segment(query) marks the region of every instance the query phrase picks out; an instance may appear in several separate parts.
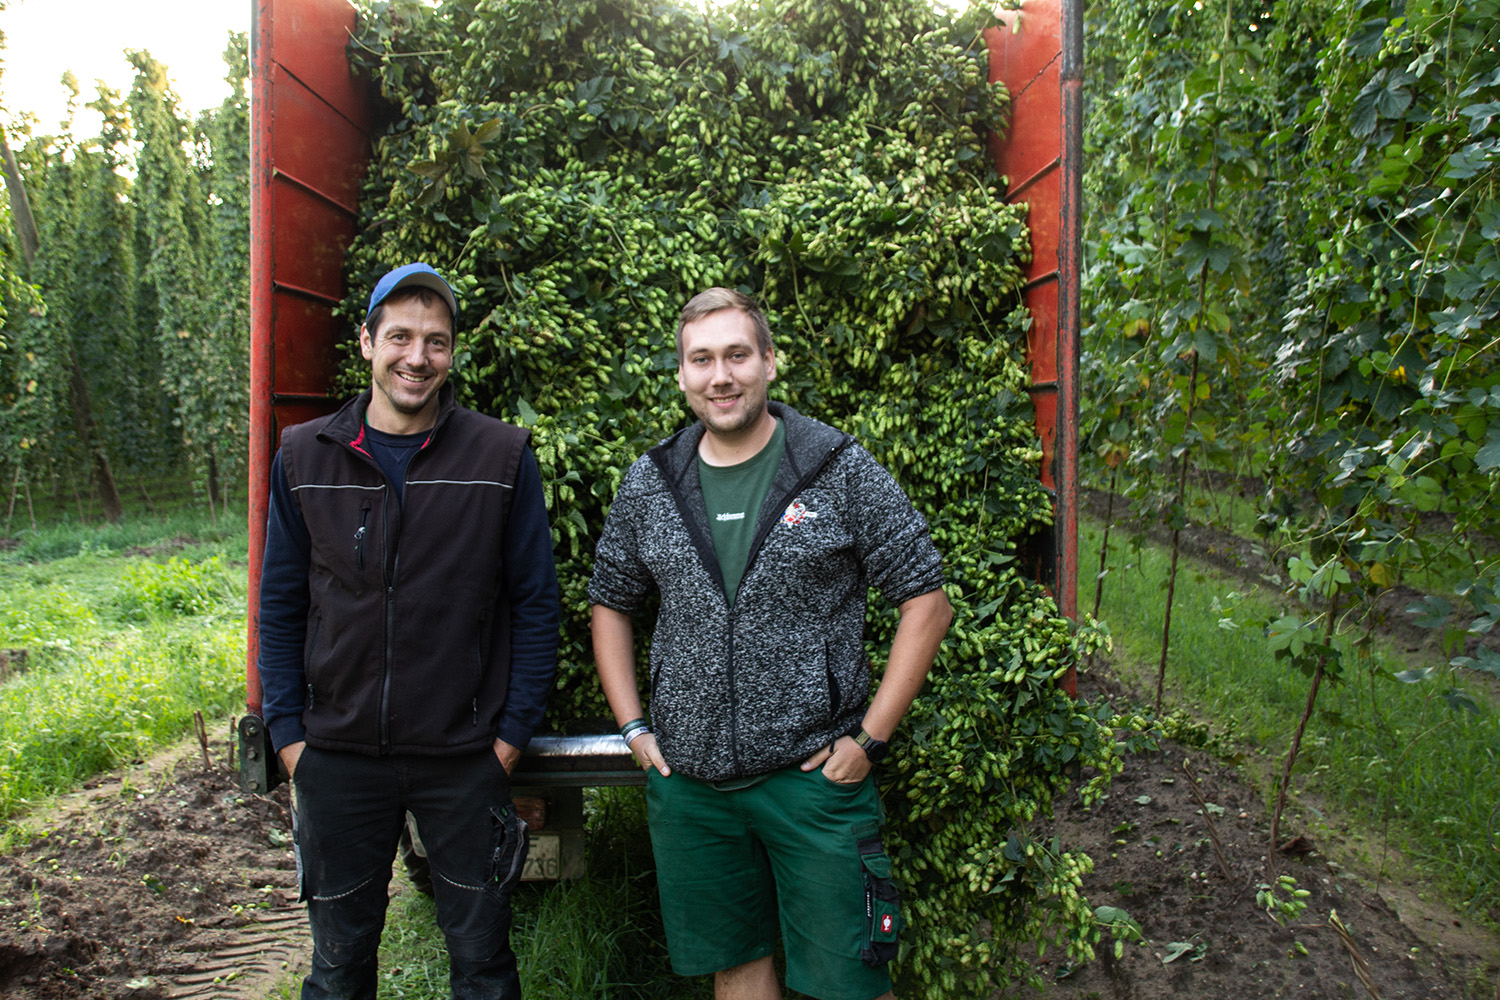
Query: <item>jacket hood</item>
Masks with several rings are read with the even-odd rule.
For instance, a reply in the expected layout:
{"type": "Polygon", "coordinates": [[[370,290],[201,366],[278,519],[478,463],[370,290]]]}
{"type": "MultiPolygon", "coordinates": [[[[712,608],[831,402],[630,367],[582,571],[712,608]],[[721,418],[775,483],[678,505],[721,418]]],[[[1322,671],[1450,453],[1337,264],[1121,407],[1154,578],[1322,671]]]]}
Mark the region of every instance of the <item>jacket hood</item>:
{"type": "MultiPolygon", "coordinates": [[[[767,410],[785,424],[785,445],[793,480],[802,478],[803,473],[822,464],[830,453],[853,441],[849,435],[815,419],[804,416],[791,407],[775,401],[768,401],[767,410]]],[[[648,452],[669,483],[681,487],[685,475],[691,472],[696,475],[698,448],[706,429],[701,422],[696,422],[663,441],[648,452]]]]}

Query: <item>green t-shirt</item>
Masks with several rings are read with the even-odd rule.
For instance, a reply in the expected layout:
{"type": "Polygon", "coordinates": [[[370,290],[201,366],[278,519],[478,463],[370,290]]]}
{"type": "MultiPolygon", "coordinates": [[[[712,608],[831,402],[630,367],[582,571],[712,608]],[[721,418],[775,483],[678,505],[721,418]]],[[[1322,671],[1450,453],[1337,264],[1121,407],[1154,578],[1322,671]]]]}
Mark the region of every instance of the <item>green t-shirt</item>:
{"type": "Polygon", "coordinates": [[[712,466],[698,458],[699,473],[714,548],[723,577],[729,604],[733,605],[739,583],[744,573],[760,510],[768,494],[785,448],[784,424],[778,420],[770,442],[753,457],[733,466],[712,466]]]}

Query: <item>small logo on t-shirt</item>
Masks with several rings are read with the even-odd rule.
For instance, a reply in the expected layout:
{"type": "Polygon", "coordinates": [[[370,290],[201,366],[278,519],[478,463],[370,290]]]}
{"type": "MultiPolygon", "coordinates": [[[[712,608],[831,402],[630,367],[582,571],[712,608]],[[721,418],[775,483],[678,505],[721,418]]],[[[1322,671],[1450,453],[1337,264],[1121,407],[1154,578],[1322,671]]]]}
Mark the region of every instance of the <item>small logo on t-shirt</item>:
{"type": "Polygon", "coordinates": [[[789,525],[796,525],[802,523],[806,520],[818,518],[818,512],[808,510],[805,504],[798,498],[788,505],[782,516],[781,521],[789,525]]]}
{"type": "Polygon", "coordinates": [[[743,520],[746,516],[745,512],[729,513],[725,512],[716,514],[716,520],[721,522],[743,520]]]}

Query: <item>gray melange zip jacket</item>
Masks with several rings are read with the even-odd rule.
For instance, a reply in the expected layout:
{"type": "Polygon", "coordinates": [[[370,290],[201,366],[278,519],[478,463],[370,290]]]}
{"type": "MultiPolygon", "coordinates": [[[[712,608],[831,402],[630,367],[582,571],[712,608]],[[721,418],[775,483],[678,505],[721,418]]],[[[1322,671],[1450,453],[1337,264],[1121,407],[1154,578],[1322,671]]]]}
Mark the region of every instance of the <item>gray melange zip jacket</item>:
{"type": "Polygon", "coordinates": [[[769,410],[785,424],[786,450],[756,524],[756,534],[732,610],[729,606],[712,544],[698,473],[697,448],[705,429],[697,423],[653,448],[627,470],[597,545],[588,600],[626,614],[639,610],[654,589],[662,594],[650,657],[652,725],[664,757],[674,769],[702,780],[716,780],[758,774],[799,762],[836,737],[857,731],[866,707],[871,678],[863,642],[868,587],[874,586],[894,605],[942,586],[941,560],[924,521],[891,475],[848,435],[773,401],[769,410]]]}

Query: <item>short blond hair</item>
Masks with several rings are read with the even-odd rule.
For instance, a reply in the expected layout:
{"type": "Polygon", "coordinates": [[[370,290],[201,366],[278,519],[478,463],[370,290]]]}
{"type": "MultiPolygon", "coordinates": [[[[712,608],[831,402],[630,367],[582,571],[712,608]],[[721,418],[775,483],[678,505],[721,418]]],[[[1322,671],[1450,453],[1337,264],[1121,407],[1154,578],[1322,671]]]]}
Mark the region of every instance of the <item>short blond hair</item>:
{"type": "Polygon", "coordinates": [[[764,355],[771,351],[773,346],[768,322],[756,301],[749,296],[735,290],[723,287],[712,287],[693,296],[684,307],[679,316],[676,334],[676,347],[679,364],[683,361],[683,331],[685,326],[716,312],[732,309],[744,313],[752,322],[759,354],[764,355]]]}

